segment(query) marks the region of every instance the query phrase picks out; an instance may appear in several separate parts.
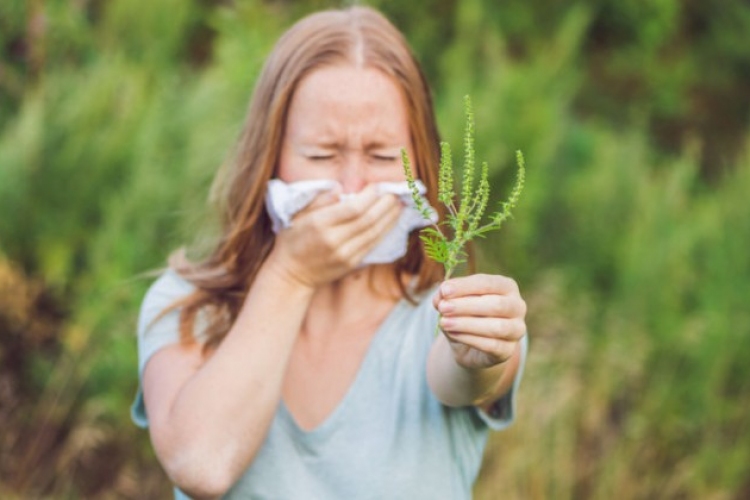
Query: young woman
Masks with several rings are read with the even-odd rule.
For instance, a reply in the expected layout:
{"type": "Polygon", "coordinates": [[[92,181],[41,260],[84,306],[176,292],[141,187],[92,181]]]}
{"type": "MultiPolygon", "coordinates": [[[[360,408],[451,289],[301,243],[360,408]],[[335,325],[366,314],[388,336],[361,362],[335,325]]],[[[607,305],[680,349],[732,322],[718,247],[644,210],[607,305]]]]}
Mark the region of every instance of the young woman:
{"type": "Polygon", "coordinates": [[[392,262],[364,265],[365,257],[397,226],[405,207],[399,196],[382,194],[381,183],[405,181],[399,150],[406,148],[435,208],[439,143],[428,86],[403,37],[383,16],[369,8],[357,7],[308,15],[283,35],[268,58],[254,92],[234,162],[220,173],[217,193],[223,220],[222,235],[205,261],[191,262],[178,253],[144,298],[139,323],[139,370],[142,385],[133,408],[135,422],[148,427],[157,456],[176,487],[176,497],[307,499],[470,498],[489,428],[502,428],[512,421],[512,399],[525,353],[525,304],[513,279],[494,275],[475,275],[442,281],[441,267],[426,258],[415,231],[410,234],[404,256],[392,262]],[[267,187],[272,178],[291,186],[310,180],[331,182],[275,234],[266,204],[267,187]],[[442,334],[433,336],[440,311],[442,334]]]}

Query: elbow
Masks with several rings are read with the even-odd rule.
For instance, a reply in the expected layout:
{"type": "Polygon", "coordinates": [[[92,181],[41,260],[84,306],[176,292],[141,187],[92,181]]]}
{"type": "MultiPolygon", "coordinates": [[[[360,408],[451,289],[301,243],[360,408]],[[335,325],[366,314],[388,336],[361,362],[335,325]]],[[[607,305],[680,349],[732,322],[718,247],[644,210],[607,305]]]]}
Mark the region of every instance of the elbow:
{"type": "Polygon", "coordinates": [[[263,442],[256,439],[245,440],[234,437],[229,439],[211,432],[196,432],[192,426],[191,431],[185,431],[183,426],[172,424],[168,425],[156,422],[150,427],[151,441],[159,461],[168,477],[177,488],[191,498],[198,499],[211,499],[224,497],[253,462],[263,442]]]}
{"type": "Polygon", "coordinates": [[[191,459],[184,457],[176,457],[162,463],[165,471],[175,486],[191,498],[197,500],[208,500],[221,498],[228,492],[236,480],[231,471],[231,467],[219,466],[214,462],[205,458],[191,459]]]}
{"type": "Polygon", "coordinates": [[[165,472],[174,485],[191,498],[196,499],[208,499],[221,498],[229,491],[253,459],[254,453],[249,453],[247,449],[241,450],[235,445],[218,446],[210,443],[205,439],[184,440],[184,435],[177,437],[168,433],[157,433],[152,427],[152,442],[158,458],[165,472]]]}

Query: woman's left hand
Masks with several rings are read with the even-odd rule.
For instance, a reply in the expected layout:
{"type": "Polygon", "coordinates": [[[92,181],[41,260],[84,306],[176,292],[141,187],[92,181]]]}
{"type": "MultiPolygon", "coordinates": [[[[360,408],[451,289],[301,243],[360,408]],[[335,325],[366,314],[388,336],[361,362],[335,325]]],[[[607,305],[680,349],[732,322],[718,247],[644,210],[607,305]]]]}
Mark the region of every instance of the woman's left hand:
{"type": "Polygon", "coordinates": [[[526,313],[526,304],[521,297],[517,283],[513,279],[499,275],[478,274],[469,276],[450,279],[442,283],[433,300],[433,305],[441,313],[440,328],[446,336],[453,350],[457,363],[468,369],[482,369],[502,363],[511,358],[516,351],[519,342],[526,333],[525,317],[526,313]]]}

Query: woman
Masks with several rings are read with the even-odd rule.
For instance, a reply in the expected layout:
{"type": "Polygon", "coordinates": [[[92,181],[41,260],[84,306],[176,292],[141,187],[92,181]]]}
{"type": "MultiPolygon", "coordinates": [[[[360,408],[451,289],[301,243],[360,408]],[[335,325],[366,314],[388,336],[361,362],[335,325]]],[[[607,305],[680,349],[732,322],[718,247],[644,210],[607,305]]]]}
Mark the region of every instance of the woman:
{"type": "Polygon", "coordinates": [[[223,232],[212,253],[202,262],[192,263],[179,254],[145,297],[139,322],[139,364],[142,391],[133,406],[135,421],[148,427],[159,460],[177,487],[175,496],[243,498],[468,498],[479,467],[489,427],[502,428],[512,420],[512,390],[517,385],[525,349],[525,305],[512,278],[477,274],[440,283],[441,268],[426,258],[415,233],[410,234],[406,255],[393,262],[363,266],[363,260],[394,227],[405,208],[397,196],[379,194],[379,183],[405,181],[399,151],[406,148],[427,191],[427,198],[435,207],[438,138],[428,87],[401,34],[381,15],[367,7],[317,13],[298,22],[279,40],[259,77],[234,162],[220,174],[217,193],[224,219],[223,232]],[[313,180],[335,181],[336,188],[326,190],[293,216],[292,224],[274,234],[264,199],[271,178],[290,184],[313,180]],[[433,336],[440,310],[442,335],[433,336]]]}

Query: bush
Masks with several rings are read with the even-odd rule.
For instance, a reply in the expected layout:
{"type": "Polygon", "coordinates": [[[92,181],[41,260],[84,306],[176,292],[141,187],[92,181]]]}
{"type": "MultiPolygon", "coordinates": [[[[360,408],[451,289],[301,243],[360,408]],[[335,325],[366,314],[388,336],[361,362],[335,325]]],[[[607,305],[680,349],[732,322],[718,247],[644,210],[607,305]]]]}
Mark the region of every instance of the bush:
{"type": "MultiPolygon", "coordinates": [[[[422,3],[376,1],[408,34],[434,82],[436,107],[445,139],[462,138],[462,95],[470,93],[476,106],[478,156],[490,162],[496,199],[504,199],[513,177],[513,150],[523,149],[528,167],[526,187],[514,219],[479,248],[481,267],[517,277],[530,306],[531,354],[521,392],[518,426],[494,436],[476,493],[482,498],[588,498],[613,493],[629,497],[743,496],[749,491],[748,372],[750,317],[742,301],[750,294],[750,215],[745,198],[750,189],[750,156],[746,154],[748,45],[742,42],[749,9],[742,3],[659,1],[643,10],[632,2],[506,2],[429,0],[422,3]]],[[[169,490],[144,433],[131,426],[127,409],[136,387],[135,313],[149,281],[144,273],[162,266],[172,248],[200,237],[209,183],[236,137],[255,76],[272,43],[293,18],[319,6],[321,2],[155,2],[116,0],[109,2],[32,2],[28,10],[11,1],[0,8],[0,214],[0,337],[3,345],[0,400],[18,409],[13,415],[0,411],[8,451],[19,450],[18,443],[39,436],[20,459],[2,455],[0,492],[9,496],[76,496],[163,497],[169,490]]]]}

